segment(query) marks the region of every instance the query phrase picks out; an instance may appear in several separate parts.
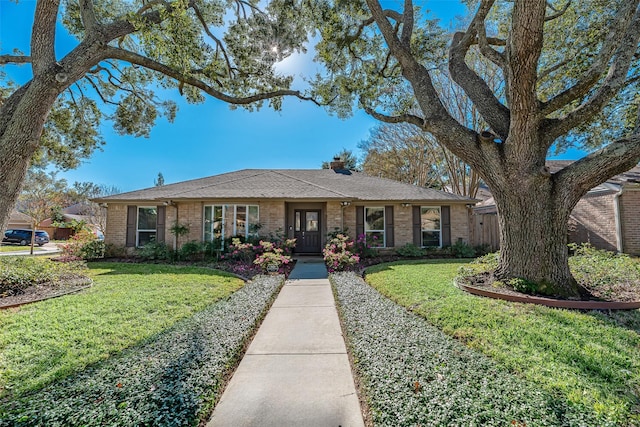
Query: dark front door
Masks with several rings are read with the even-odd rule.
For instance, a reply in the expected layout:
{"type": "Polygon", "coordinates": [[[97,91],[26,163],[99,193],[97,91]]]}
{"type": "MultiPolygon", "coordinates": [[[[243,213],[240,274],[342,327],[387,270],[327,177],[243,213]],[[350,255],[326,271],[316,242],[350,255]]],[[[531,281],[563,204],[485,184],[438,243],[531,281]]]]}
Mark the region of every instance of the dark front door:
{"type": "Polygon", "coordinates": [[[296,239],[296,244],[295,251],[298,253],[320,253],[321,249],[321,245],[320,232],[321,228],[320,223],[320,210],[294,210],[294,236],[296,239]]]}

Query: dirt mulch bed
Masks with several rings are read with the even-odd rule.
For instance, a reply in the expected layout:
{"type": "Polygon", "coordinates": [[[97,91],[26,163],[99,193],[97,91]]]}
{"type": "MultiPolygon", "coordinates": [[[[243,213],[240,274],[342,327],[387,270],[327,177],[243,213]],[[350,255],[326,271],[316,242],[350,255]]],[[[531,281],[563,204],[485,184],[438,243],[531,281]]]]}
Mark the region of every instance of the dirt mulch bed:
{"type": "Polygon", "coordinates": [[[498,282],[490,271],[470,277],[456,278],[455,285],[471,294],[515,302],[533,303],[553,307],[591,310],[592,309],[640,309],[640,289],[622,285],[608,287],[605,294],[598,289],[586,289],[590,295],[580,299],[560,299],[539,295],[531,295],[520,292],[503,283],[498,282]]]}
{"type": "Polygon", "coordinates": [[[13,295],[0,296],[0,309],[6,309],[61,296],[76,292],[89,287],[92,285],[92,280],[85,277],[77,277],[75,278],[70,278],[62,283],[54,283],[48,282],[28,287],[22,293],[13,295]]]}

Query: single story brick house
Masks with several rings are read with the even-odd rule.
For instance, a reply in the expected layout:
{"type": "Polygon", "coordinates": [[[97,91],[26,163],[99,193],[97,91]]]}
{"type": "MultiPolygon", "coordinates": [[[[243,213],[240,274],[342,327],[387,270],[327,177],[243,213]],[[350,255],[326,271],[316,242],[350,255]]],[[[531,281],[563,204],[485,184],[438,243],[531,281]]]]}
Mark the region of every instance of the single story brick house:
{"type": "MultiPolygon", "coordinates": [[[[640,256],[640,167],[636,166],[628,171],[615,176],[604,183],[590,190],[577,204],[571,214],[569,222],[569,241],[577,243],[590,243],[597,248],[640,256]]],[[[488,243],[496,250],[495,238],[488,238],[498,234],[497,223],[491,216],[497,214],[495,203],[490,197],[476,205],[473,209],[473,214],[471,220],[471,229],[476,230],[482,227],[496,228],[493,230],[484,230],[473,233],[472,244],[488,243]],[[480,239],[492,241],[481,242],[474,237],[483,235],[480,239]]],[[[546,165],[553,174],[573,162],[570,160],[547,161],[546,165]]]]}
{"type": "Polygon", "coordinates": [[[476,200],[431,189],[419,187],[344,169],[343,162],[331,162],[331,169],[308,170],[300,169],[269,170],[249,169],[94,199],[107,208],[106,243],[134,248],[142,246],[151,241],[164,242],[177,248],[188,241],[212,241],[216,238],[238,236],[268,236],[272,233],[282,232],[289,238],[297,238],[296,253],[319,254],[326,243],[328,232],[347,229],[351,236],[366,234],[381,248],[394,248],[410,243],[425,247],[446,247],[459,240],[469,242],[468,206],[475,204],[476,200]],[[189,228],[188,235],[177,238],[169,232],[176,222],[189,228]]]}

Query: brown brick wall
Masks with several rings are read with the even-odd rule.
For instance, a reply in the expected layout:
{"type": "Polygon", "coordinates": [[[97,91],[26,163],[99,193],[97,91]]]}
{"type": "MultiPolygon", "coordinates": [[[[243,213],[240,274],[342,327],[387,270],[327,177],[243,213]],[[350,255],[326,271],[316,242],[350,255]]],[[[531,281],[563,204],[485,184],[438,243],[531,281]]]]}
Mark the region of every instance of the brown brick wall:
{"type": "Polygon", "coordinates": [[[105,243],[117,246],[125,246],[126,242],[127,211],[127,205],[109,203],[107,207],[107,217],[105,235],[105,243]]]}
{"type": "Polygon", "coordinates": [[[620,212],[622,220],[623,252],[634,255],[640,255],[640,188],[626,188],[620,198],[620,212]]]}
{"type": "MultiPolygon", "coordinates": [[[[173,246],[175,237],[168,230],[175,223],[177,211],[179,223],[187,225],[190,230],[189,235],[179,238],[178,247],[188,241],[195,240],[200,242],[203,238],[203,211],[205,205],[223,204],[223,202],[195,202],[191,203],[180,203],[176,206],[166,206],[166,243],[173,246]]],[[[337,229],[347,228],[349,234],[355,237],[356,227],[356,206],[352,204],[344,208],[337,202],[327,202],[325,210],[326,231],[331,232],[337,229]]],[[[260,235],[265,236],[285,229],[285,203],[281,201],[267,201],[258,203],[252,202],[248,204],[259,204],[259,216],[261,225],[260,235]]],[[[107,228],[104,241],[124,247],[126,240],[126,225],[127,205],[108,204],[107,228]]],[[[403,207],[399,204],[394,204],[394,231],[396,248],[413,242],[412,219],[412,207],[403,207]]],[[[469,228],[466,206],[452,205],[451,210],[451,227],[452,243],[461,238],[468,243],[469,228]]],[[[227,204],[243,204],[243,202],[235,202],[227,204]]],[[[383,203],[375,206],[385,206],[383,203]]]]}
{"type": "Polygon", "coordinates": [[[578,202],[571,215],[569,223],[569,241],[577,243],[589,243],[598,248],[614,251],[617,251],[616,225],[615,216],[615,192],[603,193],[589,194],[585,196],[578,202]]]}
{"type": "MultiPolygon", "coordinates": [[[[343,231],[343,209],[346,216],[346,211],[350,209],[354,209],[354,216],[355,214],[355,209],[350,206],[343,208],[340,202],[335,201],[331,201],[326,203],[326,210],[325,214],[326,222],[326,229],[328,234],[337,230],[343,231]]],[[[355,230],[355,224],[353,229],[355,230]]]]}
{"type": "MultiPolygon", "coordinates": [[[[408,243],[413,243],[413,221],[412,206],[404,207],[400,204],[393,204],[394,208],[394,227],[395,247],[400,247],[408,243]]],[[[468,211],[465,205],[450,205],[451,225],[451,235],[452,243],[454,243],[460,238],[465,242],[469,243],[469,224],[468,211]]],[[[345,225],[348,229],[349,234],[355,237],[356,223],[356,210],[354,205],[345,208],[345,225]]],[[[386,206],[385,204],[375,204],[375,206],[386,206]]],[[[373,204],[368,206],[374,206],[373,204]]]]}
{"type": "Polygon", "coordinates": [[[283,232],[285,231],[285,203],[282,201],[266,201],[259,203],[259,221],[262,226],[259,232],[260,236],[269,236],[270,233],[283,232]]]}

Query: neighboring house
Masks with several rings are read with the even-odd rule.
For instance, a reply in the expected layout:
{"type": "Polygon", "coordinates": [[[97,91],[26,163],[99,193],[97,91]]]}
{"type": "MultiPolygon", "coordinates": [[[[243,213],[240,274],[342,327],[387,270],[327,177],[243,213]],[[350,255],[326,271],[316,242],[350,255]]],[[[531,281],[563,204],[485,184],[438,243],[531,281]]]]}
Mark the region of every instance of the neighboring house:
{"type": "Polygon", "coordinates": [[[6,229],[31,229],[31,218],[28,216],[14,209],[11,213],[7,224],[6,229]]]}
{"type": "MultiPolygon", "coordinates": [[[[628,171],[612,178],[600,185],[590,190],[578,203],[572,212],[569,223],[569,241],[577,243],[589,243],[598,248],[640,256],[640,167],[634,167],[628,171]]],[[[498,235],[497,214],[495,203],[492,197],[479,203],[474,207],[471,221],[472,237],[472,244],[486,243],[496,249],[498,245],[496,241],[498,235]]],[[[571,161],[547,161],[547,166],[553,174],[573,162],[571,161]]]]}
{"type": "Polygon", "coordinates": [[[459,240],[469,242],[468,209],[476,200],[431,189],[418,187],[343,169],[343,162],[331,162],[331,169],[309,170],[260,170],[250,169],[94,199],[107,207],[106,243],[137,248],[151,241],[164,242],[178,247],[188,241],[213,241],[217,238],[237,236],[263,236],[283,232],[288,238],[297,238],[296,253],[319,254],[326,243],[328,233],[346,228],[351,236],[365,234],[381,248],[392,248],[411,243],[421,246],[447,246],[459,240]],[[189,233],[177,241],[169,229],[177,222],[181,225],[188,225],[189,233]]]}

